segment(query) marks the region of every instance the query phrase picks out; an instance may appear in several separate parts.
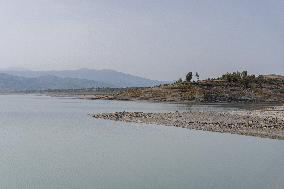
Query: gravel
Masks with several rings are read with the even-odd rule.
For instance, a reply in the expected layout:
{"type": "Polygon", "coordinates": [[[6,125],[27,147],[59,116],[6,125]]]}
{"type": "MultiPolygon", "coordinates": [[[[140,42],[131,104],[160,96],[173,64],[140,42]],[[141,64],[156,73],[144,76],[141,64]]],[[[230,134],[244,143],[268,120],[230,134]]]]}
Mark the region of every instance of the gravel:
{"type": "Polygon", "coordinates": [[[172,126],[191,129],[209,131],[215,132],[228,133],[252,136],[276,139],[284,140],[284,106],[276,107],[264,110],[246,111],[217,112],[181,112],[155,113],[133,112],[122,112],[106,113],[94,114],[93,117],[99,119],[139,123],[154,124],[162,125],[167,126],[172,126]]]}

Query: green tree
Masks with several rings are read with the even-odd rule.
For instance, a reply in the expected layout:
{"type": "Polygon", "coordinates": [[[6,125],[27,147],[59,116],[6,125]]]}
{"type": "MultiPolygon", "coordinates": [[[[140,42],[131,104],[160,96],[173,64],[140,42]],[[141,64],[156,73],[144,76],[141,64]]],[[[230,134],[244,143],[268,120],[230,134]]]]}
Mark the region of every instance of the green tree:
{"type": "Polygon", "coordinates": [[[191,73],[193,72],[189,72],[186,76],[186,80],[187,82],[191,82],[193,74],[191,73]]]}

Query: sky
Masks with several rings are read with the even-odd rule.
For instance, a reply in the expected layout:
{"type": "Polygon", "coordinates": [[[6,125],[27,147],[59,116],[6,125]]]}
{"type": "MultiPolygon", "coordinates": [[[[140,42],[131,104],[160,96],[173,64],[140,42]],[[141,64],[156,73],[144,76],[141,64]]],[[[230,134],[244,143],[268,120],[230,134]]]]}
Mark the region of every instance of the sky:
{"type": "Polygon", "coordinates": [[[174,80],[184,76],[189,71],[198,72],[201,78],[213,77],[225,72],[241,70],[247,70],[251,73],[258,74],[271,73],[284,74],[284,0],[162,0],[24,0],[0,0],[0,69],[15,69],[22,68],[34,70],[60,70],[84,68],[95,69],[110,69],[158,80],[174,80]]]}

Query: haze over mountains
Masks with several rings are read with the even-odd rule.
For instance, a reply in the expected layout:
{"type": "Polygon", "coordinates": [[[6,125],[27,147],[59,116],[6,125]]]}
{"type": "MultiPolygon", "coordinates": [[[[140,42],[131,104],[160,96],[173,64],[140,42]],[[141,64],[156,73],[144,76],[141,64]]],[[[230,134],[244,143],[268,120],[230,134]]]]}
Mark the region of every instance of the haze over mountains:
{"type": "Polygon", "coordinates": [[[124,87],[142,87],[158,85],[165,82],[153,80],[148,79],[119,72],[112,70],[100,70],[82,69],[77,70],[50,71],[41,71],[19,70],[12,70],[0,71],[0,91],[12,91],[35,90],[60,89],[75,89],[86,88],[109,87],[117,88],[124,87]]]}

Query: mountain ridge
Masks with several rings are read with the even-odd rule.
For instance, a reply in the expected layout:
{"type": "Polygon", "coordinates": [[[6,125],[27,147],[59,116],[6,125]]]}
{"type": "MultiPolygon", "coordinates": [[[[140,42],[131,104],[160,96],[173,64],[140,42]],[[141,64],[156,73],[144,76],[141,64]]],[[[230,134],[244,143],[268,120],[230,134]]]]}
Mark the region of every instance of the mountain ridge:
{"type": "Polygon", "coordinates": [[[57,70],[43,71],[21,70],[6,70],[0,71],[0,73],[2,73],[17,76],[30,78],[34,77],[38,77],[46,75],[52,75],[61,78],[68,78],[85,79],[94,81],[99,82],[107,83],[108,84],[117,87],[125,88],[126,87],[149,87],[162,84],[166,82],[163,81],[153,80],[121,72],[109,69],[95,70],[97,69],[80,68],[82,69],[68,70],[57,70]]]}

